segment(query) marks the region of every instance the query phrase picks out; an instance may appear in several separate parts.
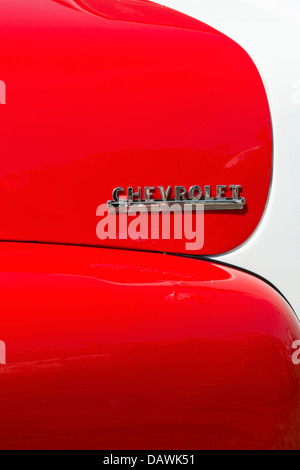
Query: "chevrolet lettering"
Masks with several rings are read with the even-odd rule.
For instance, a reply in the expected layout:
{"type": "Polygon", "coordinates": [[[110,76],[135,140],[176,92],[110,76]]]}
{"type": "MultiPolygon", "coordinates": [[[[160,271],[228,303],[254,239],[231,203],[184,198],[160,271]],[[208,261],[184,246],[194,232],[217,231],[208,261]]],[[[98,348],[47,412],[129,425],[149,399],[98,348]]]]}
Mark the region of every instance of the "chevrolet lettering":
{"type": "Polygon", "coordinates": [[[217,185],[215,189],[215,197],[212,196],[211,186],[205,184],[204,189],[197,185],[193,185],[188,190],[183,186],[169,186],[166,188],[163,186],[145,186],[144,188],[138,187],[136,191],[134,187],[128,187],[126,192],[124,188],[118,187],[113,190],[112,196],[112,200],[108,201],[108,209],[118,210],[120,209],[125,210],[132,206],[137,206],[142,205],[148,208],[160,209],[164,207],[168,207],[176,203],[180,206],[189,205],[193,208],[197,205],[203,205],[205,210],[228,210],[243,209],[246,203],[245,197],[240,197],[240,193],[242,189],[241,185],[217,185]],[[225,196],[230,191],[230,197],[225,196]],[[158,198],[154,197],[158,194],[158,198]]]}

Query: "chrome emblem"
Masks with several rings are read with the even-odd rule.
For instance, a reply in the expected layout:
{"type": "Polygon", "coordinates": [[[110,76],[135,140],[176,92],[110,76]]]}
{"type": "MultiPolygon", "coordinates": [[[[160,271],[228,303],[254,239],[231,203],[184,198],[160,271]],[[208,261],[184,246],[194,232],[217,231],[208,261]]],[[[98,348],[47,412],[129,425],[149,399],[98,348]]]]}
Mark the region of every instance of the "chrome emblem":
{"type": "Polygon", "coordinates": [[[245,198],[240,196],[241,185],[228,185],[231,192],[230,197],[225,197],[225,192],[228,191],[227,185],[216,185],[216,197],[211,197],[211,187],[208,185],[204,185],[204,193],[199,185],[195,185],[190,187],[188,192],[184,186],[175,186],[173,191],[172,185],[166,188],[162,186],[148,186],[144,187],[143,192],[140,186],[135,193],[134,187],[127,187],[127,194],[124,188],[118,187],[113,190],[112,196],[112,200],[107,202],[108,209],[120,210],[125,210],[133,206],[137,209],[139,205],[153,209],[161,209],[172,205],[176,203],[181,206],[186,205],[190,205],[192,209],[199,205],[203,205],[205,210],[239,210],[243,209],[246,203],[245,198]],[[155,200],[155,194],[159,194],[160,198],[155,200]],[[175,198],[170,198],[173,193],[175,198]]]}

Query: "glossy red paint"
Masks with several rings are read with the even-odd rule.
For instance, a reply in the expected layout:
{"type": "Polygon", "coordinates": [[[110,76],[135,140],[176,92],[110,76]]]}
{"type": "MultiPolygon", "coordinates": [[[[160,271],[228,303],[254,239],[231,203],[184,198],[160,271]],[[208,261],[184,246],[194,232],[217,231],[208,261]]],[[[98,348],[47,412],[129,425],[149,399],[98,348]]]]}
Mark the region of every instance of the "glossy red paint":
{"type": "Polygon", "coordinates": [[[230,268],[203,261],[158,254],[80,247],[2,243],[0,249],[1,340],[7,343],[7,365],[0,366],[0,448],[188,449],[211,448],[299,448],[299,386],[300,366],[293,365],[291,358],[293,341],[300,338],[299,324],[285,300],[269,286],[257,278],[230,268]]]}
{"type": "Polygon", "coordinates": [[[100,241],[96,236],[96,208],[111,199],[113,187],[143,186],[194,185],[241,184],[247,201],[246,210],[205,214],[205,243],[200,254],[214,254],[230,250],[245,241],[256,227],[263,213],[269,189],[272,157],[271,123],[266,95],[259,73],[249,57],[237,44],[211,28],[193,19],[146,1],[62,0],[11,0],[0,2],[0,79],[5,81],[7,88],[7,104],[0,107],[1,156],[0,173],[0,193],[1,207],[0,236],[1,240],[41,241],[134,248],[157,251],[184,252],[186,240],[114,240],[100,241]]]}

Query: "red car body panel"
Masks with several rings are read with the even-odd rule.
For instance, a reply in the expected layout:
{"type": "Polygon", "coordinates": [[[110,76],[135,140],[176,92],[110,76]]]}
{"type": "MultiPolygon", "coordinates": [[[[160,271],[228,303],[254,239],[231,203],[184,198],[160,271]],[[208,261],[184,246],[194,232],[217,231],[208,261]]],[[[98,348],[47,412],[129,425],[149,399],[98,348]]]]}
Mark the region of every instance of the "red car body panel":
{"type": "Polygon", "coordinates": [[[0,107],[1,158],[0,171],[0,283],[1,317],[0,340],[6,349],[6,364],[0,364],[0,448],[5,449],[208,449],[220,448],[288,449],[300,448],[299,369],[292,363],[292,343],[300,338],[300,324],[286,301],[272,287],[252,275],[207,261],[149,252],[186,253],[185,240],[99,240],[96,236],[96,208],[110,200],[115,187],[211,185],[240,184],[247,204],[242,211],[205,212],[203,255],[222,253],[238,246],[252,234],[262,217],[270,186],[272,159],[272,133],[268,103],[260,75],[247,53],[231,40],[203,23],[144,0],[0,0],[0,47],[1,79],[6,85],[6,104],[0,107]]]}
{"type": "Polygon", "coordinates": [[[299,368],[291,362],[292,342],[300,337],[299,323],[285,300],[271,287],[257,278],[229,267],[219,266],[210,262],[159,254],[93,248],[35,244],[2,243],[0,249],[1,339],[6,341],[7,365],[0,366],[0,410],[1,448],[160,449],[241,448],[299,448],[299,368]]]}
{"type": "Polygon", "coordinates": [[[235,248],[247,239],[259,223],[265,207],[270,184],[272,157],[271,121],[267,99],[260,75],[252,61],[243,49],[227,37],[201,23],[150,2],[101,0],[71,2],[43,0],[0,1],[0,50],[1,78],[7,85],[7,104],[0,108],[1,147],[0,188],[1,211],[0,236],[1,240],[36,241],[93,245],[183,253],[186,240],[99,240],[96,235],[96,208],[111,199],[114,187],[175,186],[210,185],[214,198],[216,185],[240,184],[247,204],[243,210],[205,213],[203,254],[216,254],[235,248]]]}

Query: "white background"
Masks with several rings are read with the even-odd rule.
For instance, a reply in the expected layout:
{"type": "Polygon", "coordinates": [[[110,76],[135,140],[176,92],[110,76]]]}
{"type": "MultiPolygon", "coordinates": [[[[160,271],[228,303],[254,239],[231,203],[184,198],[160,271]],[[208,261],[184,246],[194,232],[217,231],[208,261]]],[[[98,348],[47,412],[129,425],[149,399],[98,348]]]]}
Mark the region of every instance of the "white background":
{"type": "Polygon", "coordinates": [[[300,246],[300,130],[300,0],[159,0],[159,3],[190,15],[208,24],[232,38],[248,52],[258,67],[265,85],[270,105],[274,137],[274,155],[273,178],[269,201],[261,223],[249,240],[234,251],[216,258],[220,260],[252,271],[264,277],[274,284],[287,298],[300,317],[300,246]]]}

